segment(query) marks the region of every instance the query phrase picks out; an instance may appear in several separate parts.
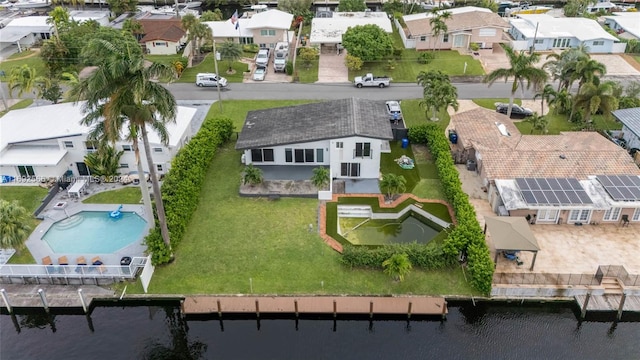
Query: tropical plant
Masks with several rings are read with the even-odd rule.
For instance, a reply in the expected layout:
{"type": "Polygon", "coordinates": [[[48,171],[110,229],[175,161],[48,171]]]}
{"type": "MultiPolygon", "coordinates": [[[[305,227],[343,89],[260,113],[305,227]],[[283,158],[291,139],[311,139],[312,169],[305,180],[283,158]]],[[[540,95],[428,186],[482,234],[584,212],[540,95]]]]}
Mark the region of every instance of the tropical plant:
{"type": "Polygon", "coordinates": [[[434,43],[433,51],[435,51],[436,47],[440,40],[440,36],[448,32],[448,27],[446,24],[446,20],[450,19],[452,15],[451,12],[445,11],[441,11],[435,10],[432,17],[430,18],[429,22],[431,29],[433,35],[436,40],[434,43]]]}
{"type": "Polygon", "coordinates": [[[624,90],[621,97],[619,97],[619,109],[623,109],[630,108],[640,107],[640,84],[637,82],[631,82],[624,90]]]}
{"type": "Polygon", "coordinates": [[[379,183],[379,187],[381,191],[387,195],[387,200],[393,200],[394,197],[400,193],[404,193],[406,189],[406,180],[403,175],[399,175],[392,173],[382,174],[382,178],[379,183]]]}
{"type": "Polygon", "coordinates": [[[242,45],[231,41],[226,41],[219,45],[217,49],[220,54],[221,59],[226,60],[228,65],[228,72],[233,72],[233,63],[241,58],[243,54],[242,45]]]}
{"type": "Polygon", "coordinates": [[[390,35],[377,25],[370,24],[368,25],[361,25],[350,27],[342,36],[342,44],[348,53],[361,59],[365,62],[380,60],[393,53],[393,41],[390,35]]]}
{"type": "Polygon", "coordinates": [[[528,117],[525,121],[531,124],[532,128],[531,129],[530,134],[533,134],[534,130],[538,131],[542,134],[547,132],[547,128],[549,123],[548,119],[544,116],[539,115],[536,111],[531,115],[533,116],[528,117]]]}
{"type": "Polygon", "coordinates": [[[392,277],[396,281],[402,282],[407,275],[411,272],[412,266],[406,253],[400,254],[395,254],[383,262],[382,265],[384,269],[384,273],[392,277]]]}
{"type": "Polygon", "coordinates": [[[302,61],[303,61],[303,64],[308,70],[311,66],[312,62],[317,61],[318,55],[318,51],[316,48],[310,47],[304,47],[300,49],[299,56],[302,61]]]}
{"type": "Polygon", "coordinates": [[[84,159],[85,164],[88,166],[91,174],[97,176],[109,179],[114,178],[114,176],[118,175],[118,170],[120,166],[120,159],[124,153],[124,151],[118,151],[112,146],[107,143],[98,141],[98,146],[96,151],[87,154],[84,159]]]}
{"type": "Polygon", "coordinates": [[[253,166],[253,164],[248,164],[245,168],[243,172],[243,184],[248,184],[252,186],[260,184],[264,181],[262,170],[258,168],[253,166]]]}
{"type": "Polygon", "coordinates": [[[61,98],[63,94],[62,88],[61,88],[59,83],[59,79],[49,76],[40,76],[36,78],[37,97],[50,101],[56,105],[61,98]]]}
{"type": "Polygon", "coordinates": [[[576,70],[576,65],[580,60],[589,58],[586,47],[582,46],[582,47],[573,48],[564,50],[560,54],[554,53],[549,54],[546,58],[548,61],[543,65],[543,69],[546,69],[551,75],[552,79],[558,81],[558,86],[557,90],[558,92],[564,89],[570,90],[575,78],[574,74],[576,70]]]}
{"type": "Polygon", "coordinates": [[[61,28],[69,26],[70,16],[68,10],[60,6],[56,6],[48,15],[49,15],[46,21],[46,24],[53,25],[54,31],[54,36],[59,40],[59,33],[61,28]]]}
{"type": "Polygon", "coordinates": [[[0,248],[5,249],[14,248],[18,253],[24,246],[24,242],[28,237],[31,231],[30,220],[30,216],[25,208],[21,206],[17,200],[11,201],[12,202],[0,199],[0,248]]]}
{"type": "Polygon", "coordinates": [[[573,74],[573,79],[579,81],[577,93],[579,93],[583,85],[587,83],[595,83],[597,86],[600,77],[606,74],[606,66],[598,61],[588,58],[581,58],[575,65],[575,71],[573,74]]]}
{"type": "Polygon", "coordinates": [[[124,21],[122,26],[122,30],[130,33],[139,41],[141,40],[144,34],[144,30],[141,22],[138,20],[134,18],[129,18],[124,21]]]}
{"type": "Polygon", "coordinates": [[[423,98],[419,103],[425,110],[425,114],[428,118],[428,112],[432,110],[432,121],[438,121],[437,115],[440,110],[450,107],[457,111],[459,107],[459,104],[457,100],[457,88],[451,84],[449,76],[443,73],[439,70],[431,70],[427,72],[421,71],[417,77],[417,83],[423,87],[423,98]]]}
{"type": "MultiPolygon", "coordinates": [[[[592,115],[599,111],[603,113],[606,116],[610,116],[612,111],[616,110],[618,107],[618,98],[614,95],[615,87],[615,82],[611,81],[607,81],[600,84],[588,83],[583,86],[580,92],[575,96],[572,111],[572,115],[577,110],[581,110],[583,114],[583,119],[585,123],[591,123],[591,115],[592,115]]],[[[571,115],[569,119],[573,119],[571,115]]]]}
{"type": "Polygon", "coordinates": [[[364,0],[340,0],[339,3],[338,8],[340,12],[361,12],[366,10],[366,5],[364,0]]]}
{"type": "Polygon", "coordinates": [[[541,99],[541,110],[540,114],[544,115],[545,114],[544,110],[544,106],[545,100],[549,105],[553,102],[557,95],[557,92],[554,90],[552,85],[548,84],[546,84],[543,89],[539,92],[535,94],[533,99],[535,100],[539,98],[541,99]]]}
{"type": "Polygon", "coordinates": [[[536,89],[547,80],[547,73],[543,70],[535,67],[535,63],[539,60],[539,55],[535,53],[528,54],[523,51],[517,52],[509,46],[505,46],[504,49],[509,61],[511,67],[497,69],[485,76],[484,81],[491,86],[497,79],[504,79],[507,83],[511,78],[513,80],[507,113],[507,117],[511,115],[515,94],[519,88],[525,89],[525,80],[527,90],[533,85],[536,89]]]}
{"type": "Polygon", "coordinates": [[[313,176],[311,177],[311,181],[315,187],[321,190],[326,188],[330,181],[330,172],[329,168],[325,167],[318,167],[313,169],[313,176]]]}
{"type": "Polygon", "coordinates": [[[347,54],[345,58],[345,64],[348,69],[354,71],[356,71],[361,69],[364,63],[361,59],[357,57],[350,54],[347,54]]]}
{"type": "MultiPolygon", "coordinates": [[[[160,63],[153,63],[147,68],[141,49],[131,34],[120,33],[120,38],[115,42],[99,38],[92,39],[83,50],[83,56],[91,56],[102,59],[101,65],[86,78],[82,79],[72,90],[71,95],[75,101],[87,99],[83,107],[85,114],[82,124],[94,127],[93,133],[110,142],[116,142],[124,132],[133,145],[139,175],[144,173],[140,156],[138,138],[142,139],[154,195],[156,214],[165,246],[171,251],[171,244],[163,202],[148,137],[148,128],[158,134],[161,142],[166,145],[169,139],[166,124],[175,121],[177,108],[176,100],[166,88],[154,80],[160,78],[172,78],[176,75],[171,67],[160,63]]],[[[152,218],[151,204],[146,183],[141,180],[140,184],[148,215],[152,218]]]]}
{"type": "Polygon", "coordinates": [[[203,41],[213,41],[213,35],[209,26],[203,23],[197,18],[192,14],[187,14],[182,17],[181,22],[183,29],[187,32],[188,36],[187,37],[188,41],[191,45],[190,50],[191,55],[198,57],[200,56],[200,48],[203,41]]]}
{"type": "Polygon", "coordinates": [[[109,7],[115,18],[125,13],[131,12],[135,12],[138,4],[138,0],[107,0],[109,7]]]}
{"type": "Polygon", "coordinates": [[[11,97],[14,90],[18,89],[18,97],[20,97],[25,93],[32,93],[33,90],[36,84],[36,70],[32,67],[26,64],[24,64],[19,67],[13,67],[10,72],[8,83],[9,93],[11,97]]]}
{"type": "Polygon", "coordinates": [[[72,61],[69,57],[70,53],[64,41],[54,37],[54,38],[44,41],[40,50],[40,56],[43,61],[48,73],[53,75],[58,74],[64,70],[72,61]]]}
{"type": "Polygon", "coordinates": [[[215,7],[214,11],[208,10],[203,12],[200,17],[200,21],[204,22],[215,21],[223,21],[223,15],[220,9],[215,7]]]}
{"type": "Polygon", "coordinates": [[[435,58],[435,57],[434,53],[424,52],[422,52],[418,57],[417,61],[421,64],[428,64],[432,62],[435,58]]]}
{"type": "Polygon", "coordinates": [[[565,88],[556,93],[555,98],[549,99],[549,106],[554,106],[554,114],[566,114],[571,111],[572,105],[572,101],[573,97],[565,88]]]}

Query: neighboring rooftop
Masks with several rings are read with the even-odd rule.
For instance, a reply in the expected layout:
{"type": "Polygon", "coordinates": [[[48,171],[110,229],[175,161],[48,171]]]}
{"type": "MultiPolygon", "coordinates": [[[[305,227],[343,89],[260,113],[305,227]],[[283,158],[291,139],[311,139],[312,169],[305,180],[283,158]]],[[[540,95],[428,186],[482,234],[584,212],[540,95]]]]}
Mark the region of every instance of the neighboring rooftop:
{"type": "Polygon", "coordinates": [[[552,39],[562,37],[573,37],[581,41],[604,39],[609,40],[618,41],[618,39],[604,30],[597,21],[581,17],[569,18],[556,18],[546,14],[518,14],[516,18],[510,20],[511,25],[516,28],[526,38],[533,38],[535,37],[539,39],[548,38],[552,39]]]}
{"type": "Polygon", "coordinates": [[[612,112],[615,118],[623,124],[635,135],[640,137],[640,106],[635,108],[623,109],[616,110],[612,112]]]}
{"type": "Polygon", "coordinates": [[[390,124],[384,102],[353,98],[253,111],[248,113],[236,145],[236,149],[245,149],[301,143],[354,136],[391,140],[393,138],[390,124]]]}
{"type": "Polygon", "coordinates": [[[625,33],[624,32],[631,34],[636,39],[640,39],[640,12],[616,12],[609,16],[605,16],[606,19],[610,19],[616,22],[620,28],[625,31],[618,36],[624,37],[625,33]]]}
{"type": "Polygon", "coordinates": [[[142,25],[144,36],[140,41],[142,43],[155,40],[162,40],[174,42],[177,42],[185,36],[186,32],[182,28],[181,19],[173,18],[171,19],[144,19],[140,20],[140,24],[142,25]]]}
{"type": "Polygon", "coordinates": [[[385,12],[334,12],[330,18],[314,18],[312,22],[310,38],[310,43],[314,44],[342,43],[342,35],[346,32],[349,27],[367,25],[376,25],[383,29],[387,33],[393,33],[392,24],[385,12]]]}
{"type": "MultiPolygon", "coordinates": [[[[497,27],[506,29],[510,26],[503,18],[488,9],[470,6],[455,8],[443,10],[452,13],[451,18],[445,21],[449,33],[469,29],[491,27],[497,27]]],[[[402,16],[409,32],[412,36],[427,35],[432,35],[431,26],[429,22],[434,14],[430,12],[402,16]]]]}

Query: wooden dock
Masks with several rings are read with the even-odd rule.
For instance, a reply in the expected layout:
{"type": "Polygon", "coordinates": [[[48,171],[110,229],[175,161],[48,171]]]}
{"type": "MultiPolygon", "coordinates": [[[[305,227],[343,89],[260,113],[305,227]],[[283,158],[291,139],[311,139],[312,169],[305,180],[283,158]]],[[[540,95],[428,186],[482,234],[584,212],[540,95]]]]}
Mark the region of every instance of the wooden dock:
{"type": "Polygon", "coordinates": [[[362,315],[405,315],[409,316],[414,315],[441,316],[445,317],[448,312],[447,303],[443,297],[420,297],[416,296],[388,297],[327,296],[295,296],[279,297],[257,296],[187,296],[182,303],[182,312],[187,315],[208,314],[217,314],[221,316],[225,314],[255,314],[259,317],[261,313],[270,314],[291,314],[297,316],[301,314],[325,314],[337,316],[339,314],[362,315]]]}
{"type": "MultiPolygon", "coordinates": [[[[616,312],[620,310],[620,303],[622,300],[622,294],[608,294],[604,295],[591,295],[590,294],[586,309],[587,313],[591,311],[598,312],[616,312]]],[[[626,295],[622,311],[631,312],[640,312],[640,296],[630,295],[626,295]]],[[[584,309],[584,305],[587,300],[587,295],[576,295],[575,299],[581,309],[584,309]]]]}

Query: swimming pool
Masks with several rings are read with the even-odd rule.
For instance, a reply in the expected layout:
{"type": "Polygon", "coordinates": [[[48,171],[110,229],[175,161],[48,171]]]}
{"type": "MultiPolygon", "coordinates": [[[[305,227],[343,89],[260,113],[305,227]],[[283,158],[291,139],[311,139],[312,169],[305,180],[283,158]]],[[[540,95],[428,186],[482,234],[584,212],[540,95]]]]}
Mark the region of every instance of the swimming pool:
{"type": "Polygon", "coordinates": [[[140,240],[147,225],[146,221],[134,212],[122,212],[122,217],[117,219],[109,218],[109,212],[103,211],[83,211],[66,219],[54,223],[42,238],[51,248],[55,253],[74,254],[103,254],[112,253],[133,243],[140,240]]]}
{"type": "Polygon", "coordinates": [[[428,243],[439,234],[442,230],[433,227],[424,222],[414,215],[409,215],[398,219],[384,219],[371,220],[364,218],[340,218],[340,227],[344,230],[342,236],[354,245],[380,245],[417,242],[423,244],[428,243]]]}

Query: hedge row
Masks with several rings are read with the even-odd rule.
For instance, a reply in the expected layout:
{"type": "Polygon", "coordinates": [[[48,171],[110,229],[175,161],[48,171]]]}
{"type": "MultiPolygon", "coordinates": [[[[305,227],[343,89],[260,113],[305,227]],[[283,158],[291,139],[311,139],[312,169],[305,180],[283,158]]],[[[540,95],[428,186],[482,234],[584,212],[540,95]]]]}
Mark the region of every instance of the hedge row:
{"type": "Polygon", "coordinates": [[[452,230],[444,243],[444,251],[451,256],[457,255],[461,250],[467,253],[468,266],[471,277],[471,282],[474,287],[485,294],[490,293],[494,268],[483,232],[477,220],[475,210],[469,202],[467,194],[463,192],[457,169],[455,168],[448,141],[441,127],[435,124],[424,124],[409,129],[409,139],[414,143],[426,144],[434,158],[440,179],[443,185],[446,198],[452,206],[457,220],[457,225],[452,230]]]}
{"type": "MultiPolygon", "coordinates": [[[[205,120],[197,134],[180,150],[174,159],[170,170],[164,177],[162,188],[162,196],[164,203],[168,227],[171,237],[172,248],[177,247],[181,240],[194,212],[198,206],[201,189],[209,166],[218,148],[231,138],[233,131],[233,122],[227,118],[214,118],[205,120]]],[[[157,225],[145,239],[148,249],[152,256],[152,263],[155,265],[167,263],[171,255],[163,241],[157,225]]]]}
{"type": "Polygon", "coordinates": [[[456,264],[456,258],[445,253],[441,245],[424,245],[416,243],[410,244],[406,244],[388,245],[374,248],[365,246],[359,246],[349,245],[343,246],[343,251],[341,261],[344,265],[352,267],[382,268],[382,263],[393,255],[404,253],[408,255],[410,261],[413,266],[428,270],[438,269],[456,264]]]}

